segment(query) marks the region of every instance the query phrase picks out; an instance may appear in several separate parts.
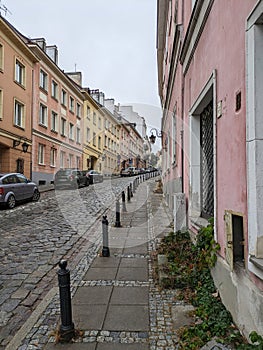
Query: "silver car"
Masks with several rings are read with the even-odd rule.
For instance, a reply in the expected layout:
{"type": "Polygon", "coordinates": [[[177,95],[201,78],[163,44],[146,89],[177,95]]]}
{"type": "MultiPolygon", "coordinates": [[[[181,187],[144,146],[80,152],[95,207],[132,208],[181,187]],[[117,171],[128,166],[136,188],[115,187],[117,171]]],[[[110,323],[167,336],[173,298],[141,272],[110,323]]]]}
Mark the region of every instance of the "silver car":
{"type": "Polygon", "coordinates": [[[0,204],[4,205],[10,209],[14,208],[17,202],[21,201],[26,200],[38,201],[40,197],[40,193],[37,185],[20,173],[0,173],[0,204]]]}

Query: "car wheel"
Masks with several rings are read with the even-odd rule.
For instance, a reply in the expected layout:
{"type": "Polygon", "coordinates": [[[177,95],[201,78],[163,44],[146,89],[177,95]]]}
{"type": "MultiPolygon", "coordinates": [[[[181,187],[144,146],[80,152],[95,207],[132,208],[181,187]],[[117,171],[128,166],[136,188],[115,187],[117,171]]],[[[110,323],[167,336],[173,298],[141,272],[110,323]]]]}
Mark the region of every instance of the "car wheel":
{"type": "Polygon", "coordinates": [[[32,201],[37,202],[40,198],[40,192],[37,190],[35,190],[32,198],[32,201]]]}
{"type": "Polygon", "coordinates": [[[14,208],[16,204],[15,197],[12,195],[10,195],[8,199],[6,204],[9,209],[13,209],[14,208]]]}

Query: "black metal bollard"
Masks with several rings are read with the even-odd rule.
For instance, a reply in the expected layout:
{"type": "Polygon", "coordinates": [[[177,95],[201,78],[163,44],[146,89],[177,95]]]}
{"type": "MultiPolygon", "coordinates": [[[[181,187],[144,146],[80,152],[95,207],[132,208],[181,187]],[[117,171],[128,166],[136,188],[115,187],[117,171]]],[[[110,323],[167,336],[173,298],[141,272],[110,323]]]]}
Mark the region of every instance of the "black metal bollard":
{"type": "Polygon", "coordinates": [[[132,184],[133,186],[133,193],[137,192],[136,191],[136,180],[135,178],[132,184]]]}
{"type": "Polygon", "coordinates": [[[133,196],[132,183],[130,183],[130,196],[132,199],[133,196]]]}
{"type": "Polygon", "coordinates": [[[67,261],[62,259],[59,263],[60,269],[57,271],[59,288],[60,302],[61,318],[60,333],[61,341],[67,342],[71,341],[75,334],[74,324],[72,321],[71,293],[70,290],[70,272],[67,268],[67,261]]]}
{"type": "Polygon", "coordinates": [[[127,201],[129,202],[131,198],[130,193],[130,188],[128,185],[127,190],[127,201]]]}
{"type": "Polygon", "coordinates": [[[122,191],[122,208],[123,212],[127,212],[125,200],[125,191],[122,191]]]}
{"type": "Polygon", "coordinates": [[[121,227],[120,214],[120,203],[118,198],[116,201],[116,216],[115,227],[121,227]]]}
{"type": "Polygon", "coordinates": [[[103,216],[102,223],[103,242],[102,256],[105,257],[109,257],[110,255],[109,245],[108,240],[108,223],[107,216],[103,216]]]}

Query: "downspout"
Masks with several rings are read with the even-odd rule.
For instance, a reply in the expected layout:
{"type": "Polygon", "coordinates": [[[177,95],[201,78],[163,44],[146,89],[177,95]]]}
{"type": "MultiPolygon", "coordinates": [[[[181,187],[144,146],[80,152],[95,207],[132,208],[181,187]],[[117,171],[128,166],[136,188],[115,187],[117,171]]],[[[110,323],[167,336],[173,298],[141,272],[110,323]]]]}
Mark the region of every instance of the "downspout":
{"type": "MultiPolygon", "coordinates": [[[[185,78],[182,69],[182,82],[181,91],[182,95],[181,96],[181,117],[182,121],[181,132],[181,180],[182,188],[181,192],[184,193],[184,94],[185,82],[185,78]]],[[[181,36],[183,36],[184,30],[184,1],[182,1],[182,16],[181,21],[182,25],[181,30],[181,36]]]]}

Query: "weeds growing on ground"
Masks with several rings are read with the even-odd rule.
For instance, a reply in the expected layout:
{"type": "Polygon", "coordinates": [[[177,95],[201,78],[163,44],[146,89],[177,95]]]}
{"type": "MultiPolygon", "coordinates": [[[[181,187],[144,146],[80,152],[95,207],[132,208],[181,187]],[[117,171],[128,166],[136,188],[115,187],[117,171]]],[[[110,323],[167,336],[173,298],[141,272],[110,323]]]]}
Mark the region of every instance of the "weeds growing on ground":
{"type": "Polygon", "coordinates": [[[226,309],[221,301],[219,293],[216,289],[211,275],[210,270],[216,263],[217,253],[220,248],[214,239],[213,222],[211,219],[208,226],[200,230],[197,236],[196,245],[191,242],[189,231],[184,231],[172,232],[163,238],[158,249],[157,254],[166,254],[168,261],[167,266],[165,266],[166,275],[170,277],[165,280],[164,288],[176,288],[180,290],[178,297],[195,306],[194,316],[196,321],[193,325],[181,328],[178,333],[179,339],[180,349],[189,350],[195,350],[199,349],[214,337],[217,341],[230,346],[235,349],[254,349],[263,350],[263,338],[253,331],[250,335],[251,344],[247,344],[243,337],[233,323],[231,315],[226,309]]]}

